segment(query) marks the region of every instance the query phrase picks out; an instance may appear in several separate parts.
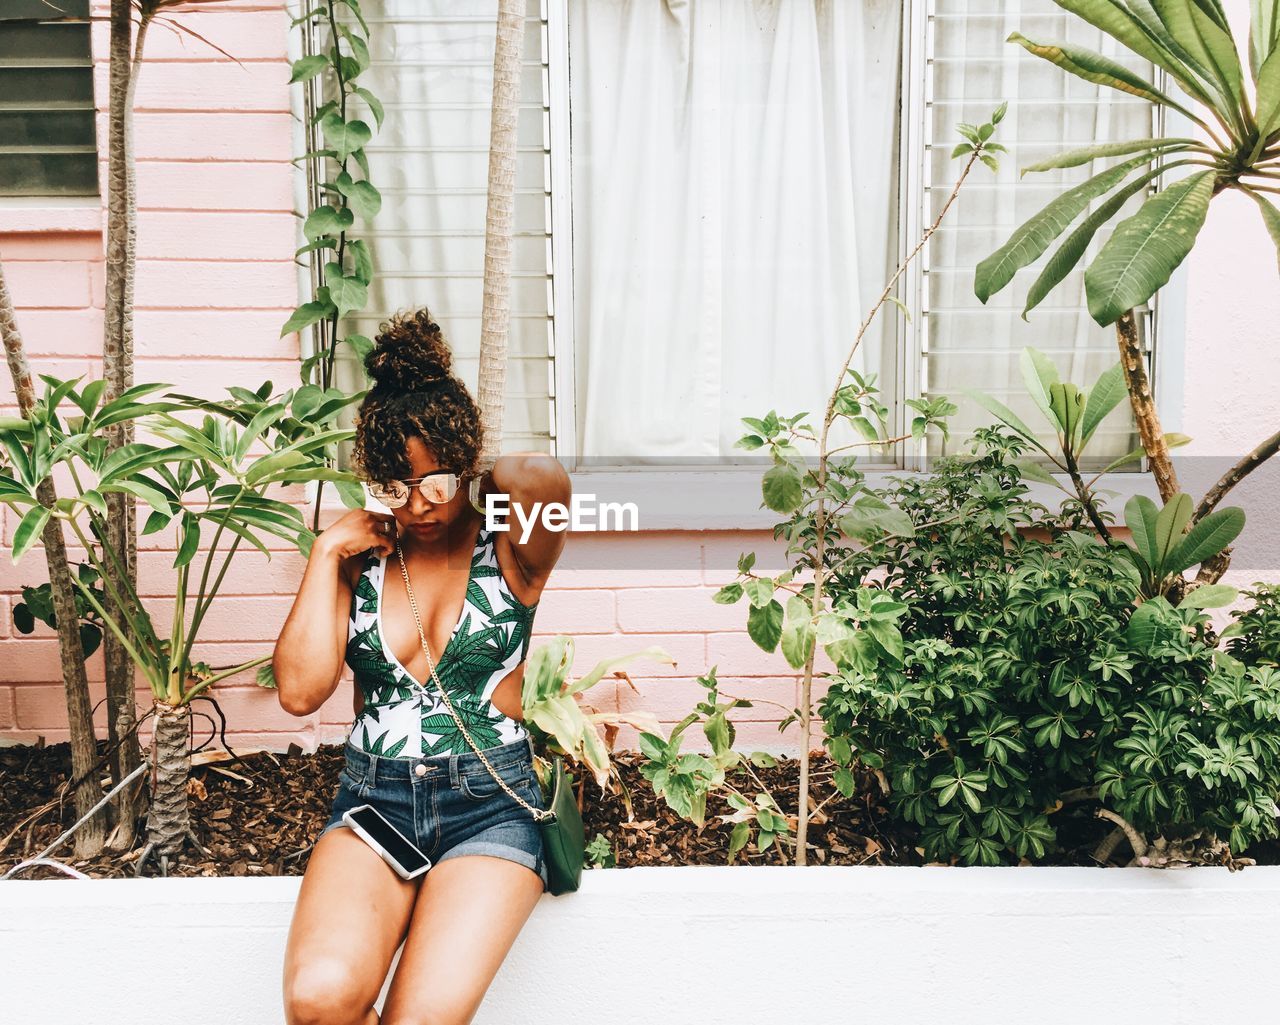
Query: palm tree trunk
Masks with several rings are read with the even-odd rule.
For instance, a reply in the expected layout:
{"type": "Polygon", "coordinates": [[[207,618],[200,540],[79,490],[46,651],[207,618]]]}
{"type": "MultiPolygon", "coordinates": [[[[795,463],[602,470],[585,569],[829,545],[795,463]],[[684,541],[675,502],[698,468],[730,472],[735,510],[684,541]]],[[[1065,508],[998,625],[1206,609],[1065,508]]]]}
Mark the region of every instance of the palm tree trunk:
{"type": "MultiPolygon", "coordinates": [[[[140,60],[150,15],[144,10],[138,29],[136,53],[130,55],[133,44],[130,0],[112,0],[110,46],[105,326],[103,348],[103,370],[106,402],[133,386],[133,301],[136,242],[136,195],[133,150],[132,111],[140,60]]],[[[104,640],[109,739],[114,749],[111,765],[114,782],[119,783],[140,764],[142,755],[136,734],[135,666],[114,633],[107,630],[104,640]],[[125,742],[114,747],[121,736],[125,742]]],[[[118,554],[130,584],[136,589],[136,503],[131,496],[115,492],[108,495],[108,536],[103,540],[118,554]]],[[[117,824],[109,843],[114,851],[132,848],[143,795],[143,788],[131,786],[119,798],[117,824]]],[[[108,430],[108,443],[111,450],[134,441],[133,424],[127,421],[108,430]]]]}
{"type": "MultiPolygon", "coordinates": [[[[72,794],[76,820],[82,819],[102,799],[104,792],[94,768],[98,761],[97,740],[92,719],[92,710],[71,574],[60,519],[50,518],[42,534],[48,568],[57,629],[70,735],[72,779],[81,780],[72,794]]],[[[0,266],[0,340],[3,344],[20,411],[24,417],[29,414],[36,400],[32,375],[16,320],[13,304],[0,266]]],[[[78,860],[93,858],[101,853],[109,820],[109,805],[75,832],[75,855],[78,860]]],[[[39,483],[37,497],[44,506],[52,508],[58,498],[51,478],[39,483]]]]}
{"type": "Polygon", "coordinates": [[[157,700],[154,733],[153,795],[146,823],[150,851],[163,856],[176,855],[180,852],[185,839],[191,832],[187,786],[191,760],[190,727],[190,708],[189,704],[173,705],[157,700]]]}
{"type": "Polygon", "coordinates": [[[1179,489],[1177,479],[1152,393],[1134,313],[1130,309],[1116,321],[1116,333],[1125,383],[1142,443],[1149,457],[1151,469],[1163,501],[1167,502],[1179,489]]]}
{"type": "Polygon", "coordinates": [[[483,430],[481,469],[490,469],[501,452],[504,415],[505,377],[510,318],[510,291],[516,167],[517,119],[520,96],[520,65],[524,26],[525,0],[499,0],[493,72],[493,89],[486,226],[485,257],[478,394],[483,430]]]}

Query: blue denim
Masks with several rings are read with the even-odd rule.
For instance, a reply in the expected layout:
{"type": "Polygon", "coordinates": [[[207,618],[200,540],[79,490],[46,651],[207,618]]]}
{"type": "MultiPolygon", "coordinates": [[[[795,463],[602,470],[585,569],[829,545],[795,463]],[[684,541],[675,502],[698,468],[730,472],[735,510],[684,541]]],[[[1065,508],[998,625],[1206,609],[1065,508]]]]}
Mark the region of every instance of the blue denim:
{"type": "MultiPolygon", "coordinates": [[[[530,811],[510,797],[493,778],[475,752],[389,758],[363,752],[348,740],[330,819],[320,834],[344,826],[343,813],[362,804],[372,805],[435,863],[460,855],[481,854],[513,860],[540,874],[546,891],[548,880],[540,828],[530,811]]],[[[527,737],[483,750],[487,760],[512,790],[535,808],[545,807],[534,769],[532,740],[527,737]]]]}

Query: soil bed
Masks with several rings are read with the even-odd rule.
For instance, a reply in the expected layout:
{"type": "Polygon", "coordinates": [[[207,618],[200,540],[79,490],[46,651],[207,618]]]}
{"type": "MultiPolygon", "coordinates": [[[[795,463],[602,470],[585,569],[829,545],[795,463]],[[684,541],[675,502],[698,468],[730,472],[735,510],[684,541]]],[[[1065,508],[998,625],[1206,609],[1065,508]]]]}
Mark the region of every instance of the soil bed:
{"type": "MultiPolygon", "coordinates": [[[[295,746],[287,753],[253,752],[235,760],[193,766],[189,787],[192,826],[209,856],[185,846],[180,863],[168,865],[171,876],[302,875],[315,840],[328,818],[343,760],[343,745],[334,744],[307,755],[295,746]]],[[[654,793],[637,768],[643,759],[638,752],[622,751],[613,758],[630,795],[633,815],[628,816],[622,793],[603,794],[588,780],[583,815],[588,844],[600,833],[610,841],[618,867],[727,864],[731,824],[720,820],[734,811],[719,795],[709,798],[706,824],[701,830],[676,816],[654,793]]],[[[844,799],[830,783],[834,763],[817,753],[811,758],[811,804],[821,808],[809,824],[810,865],[923,865],[913,829],[894,822],[874,774],[859,771],[855,796],[844,799]]],[[[69,775],[70,747],[66,745],[0,747],[0,873],[42,851],[76,820],[62,787],[69,775]]],[[[1056,824],[1064,848],[1036,864],[1097,866],[1091,853],[1110,828],[1083,806],[1059,811],[1056,824]]],[[[134,877],[134,862],[145,846],[141,834],[134,850],[123,855],[109,852],[88,861],[73,861],[73,841],[67,841],[49,856],[94,878],[134,877]]],[[[775,767],[753,769],[786,813],[798,801],[798,762],[781,757],[775,767]]],[[[753,841],[735,857],[735,864],[780,865],[793,863],[789,847],[757,851],[753,841]]],[[[1268,842],[1243,853],[1261,864],[1280,864],[1280,844],[1268,842]]],[[[66,874],[41,864],[23,869],[17,879],[66,879],[66,874]]],[[[158,861],[151,858],[144,875],[159,875],[158,861]]],[[[752,780],[740,776],[742,790],[753,797],[752,780]]],[[[1122,844],[1115,859],[1128,861],[1130,851],[1122,844]]]]}

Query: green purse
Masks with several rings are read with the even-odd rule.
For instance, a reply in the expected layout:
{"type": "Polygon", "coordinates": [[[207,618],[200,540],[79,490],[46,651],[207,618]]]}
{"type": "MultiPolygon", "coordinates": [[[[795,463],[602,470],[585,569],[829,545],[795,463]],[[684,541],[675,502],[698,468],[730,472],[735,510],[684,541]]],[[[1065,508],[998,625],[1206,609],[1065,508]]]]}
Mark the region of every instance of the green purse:
{"type": "MultiPolygon", "coordinates": [[[[560,755],[554,756],[551,784],[551,796],[546,809],[536,808],[525,801],[495,772],[482,751],[475,745],[438,677],[425,635],[398,541],[396,551],[423,650],[427,657],[431,676],[467,743],[478,756],[499,787],[532,813],[540,828],[548,874],[548,890],[554,896],[579,889],[585,855],[585,836],[583,822],[572,789],[573,776],[566,772],[560,755]]],[[[414,686],[422,687],[413,679],[414,686]]]]}

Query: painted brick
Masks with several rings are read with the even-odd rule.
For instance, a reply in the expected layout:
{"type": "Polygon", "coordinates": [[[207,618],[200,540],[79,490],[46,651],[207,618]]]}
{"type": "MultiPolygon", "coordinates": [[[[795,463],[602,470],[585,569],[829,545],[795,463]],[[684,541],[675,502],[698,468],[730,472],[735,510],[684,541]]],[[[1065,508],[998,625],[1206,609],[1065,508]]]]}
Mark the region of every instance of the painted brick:
{"type": "MultiPolygon", "coordinates": [[[[157,62],[145,61],[138,81],[135,104],[135,116],[150,112],[288,112],[290,108],[289,80],[292,69],[286,59],[239,64],[224,59],[205,62],[195,61],[157,62]]],[[[107,96],[109,92],[109,65],[106,61],[95,64],[95,89],[98,96],[107,96]]],[[[283,45],[279,57],[284,58],[283,45]]]]}
{"type": "Polygon", "coordinates": [[[267,310],[142,310],[135,313],[135,355],[140,361],[155,357],[182,357],[201,360],[242,356],[296,362],[299,350],[296,332],[280,338],[279,333],[290,311],[267,310]]]}
{"type": "Polygon", "coordinates": [[[745,629],[747,606],[745,599],[736,605],[717,604],[711,599],[717,590],[710,588],[646,588],[635,587],[620,590],[617,595],[619,629],[625,632],[703,632],[745,629]]]}
{"type": "MultiPolygon", "coordinates": [[[[212,603],[201,624],[199,637],[208,641],[260,641],[274,643],[292,604],[292,597],[245,597],[221,594],[212,603]]],[[[172,598],[144,598],[143,603],[150,614],[156,631],[161,637],[169,635],[173,619],[174,603],[172,598]]],[[[188,606],[186,615],[189,623],[191,610],[188,606]]]]}
{"type": "MultiPolygon", "coordinates": [[[[45,731],[51,729],[67,729],[66,692],[63,683],[45,683],[20,685],[13,688],[15,715],[15,724],[18,728],[45,731]]],[[[100,736],[105,737],[107,732],[107,714],[105,682],[101,679],[90,679],[89,696],[91,705],[96,707],[93,720],[100,736]]],[[[137,688],[135,692],[135,704],[142,710],[150,708],[154,700],[148,688],[137,688]]]]}
{"type": "Polygon", "coordinates": [[[91,306],[105,311],[106,275],[105,262],[101,261],[89,264],[91,306]]]}
{"type": "Polygon", "coordinates": [[[139,261],[135,303],[138,308],[167,309],[193,308],[203,311],[222,309],[272,309],[281,311],[280,322],[281,327],[298,303],[298,285],[295,265],[292,260],[247,262],[139,261]]]}
{"type": "MultiPolygon", "coordinates": [[[[158,29],[147,36],[142,80],[160,61],[202,61],[225,60],[224,52],[241,61],[277,59],[287,53],[288,16],[283,9],[265,10],[237,10],[234,6],[218,4],[205,11],[185,11],[173,17],[176,22],[189,31],[158,29]]],[[[105,60],[109,52],[109,25],[103,20],[92,25],[92,50],[99,61],[105,60]]],[[[270,5],[254,4],[259,9],[270,5]]],[[[100,5],[104,14],[107,5],[100,5]]]]}
{"type": "MultiPolygon", "coordinates": [[[[0,678],[7,683],[45,683],[62,680],[61,664],[57,640],[52,638],[19,637],[0,641],[0,678]]],[[[104,679],[101,649],[86,662],[88,679],[92,681],[104,679]]]]}
{"type": "Polygon", "coordinates": [[[617,619],[614,592],[607,590],[563,590],[547,587],[540,598],[534,624],[541,630],[552,633],[614,633],[617,629],[617,619]]]}
{"type": "Polygon", "coordinates": [[[321,724],[349,726],[353,720],[355,712],[354,693],[354,685],[349,678],[349,672],[344,672],[343,676],[334,692],[316,712],[315,717],[321,724]]]}
{"type": "MultiPolygon", "coordinates": [[[[574,634],[575,658],[572,671],[575,676],[585,675],[601,660],[627,655],[651,646],[659,646],[676,661],[676,666],[645,659],[639,659],[619,667],[630,673],[641,673],[647,676],[676,677],[705,671],[705,640],[703,635],[641,634],[589,634],[579,637],[574,634]]],[[[550,640],[550,636],[538,629],[539,625],[535,618],[535,629],[532,641],[532,648],[550,640]]]]}
{"type": "MultiPolygon", "coordinates": [[[[269,559],[256,549],[247,549],[243,544],[233,558],[221,585],[220,596],[280,594],[292,597],[297,593],[307,561],[297,550],[277,552],[269,559]]],[[[142,551],[138,556],[139,591],[144,598],[173,595],[176,584],[176,572],[172,566],[174,555],[168,552],[142,551]]],[[[189,592],[194,594],[199,585],[198,575],[192,574],[188,581],[189,592]]],[[[197,564],[203,567],[204,555],[198,555],[197,564]]]]}
{"type": "MultiPolygon", "coordinates": [[[[139,161],[153,159],[252,161],[286,162],[292,159],[292,116],[286,113],[158,113],[140,112],[135,117],[135,148],[139,161]]],[[[98,115],[97,131],[99,140],[107,139],[107,122],[105,112],[98,115]]]]}
{"type": "MultiPolygon", "coordinates": [[[[698,702],[705,699],[708,691],[694,678],[646,678],[631,676],[635,690],[624,681],[617,681],[617,708],[622,712],[647,711],[663,722],[677,722],[692,711],[698,702]]],[[[730,715],[735,720],[779,720],[791,712],[796,702],[796,680],[790,677],[737,679],[718,677],[721,702],[732,696],[753,701],[752,707],[735,709],[730,715]]]]}
{"type": "Polygon", "coordinates": [[[228,732],[250,729],[259,731],[286,732],[307,728],[314,716],[294,716],[280,706],[275,691],[254,686],[246,687],[242,686],[228,687],[217,685],[213,694],[227,719],[228,732]]]}
{"type": "Polygon", "coordinates": [[[13,687],[0,687],[0,730],[6,730],[14,728],[16,724],[13,687]]]}
{"type": "MultiPolygon", "coordinates": [[[[734,749],[745,753],[758,750],[794,756],[799,750],[800,731],[797,723],[790,724],[785,732],[780,733],[774,723],[734,720],[735,732],[734,749]]],[[[613,749],[617,751],[640,751],[639,731],[633,727],[623,725],[616,736],[613,749]]],[[[686,752],[709,753],[711,749],[710,743],[700,729],[690,729],[685,732],[681,750],[686,752]]],[[[811,751],[821,751],[821,725],[815,719],[811,724],[811,751]]],[[[676,722],[663,723],[663,735],[666,739],[676,722]]]]}
{"type": "MultiPolygon", "coordinates": [[[[75,309],[91,306],[90,277],[90,263],[74,260],[10,261],[6,259],[5,268],[6,281],[16,309],[46,308],[75,309]]],[[[19,315],[19,329],[23,323],[19,315]]]]}
{"type": "MultiPolygon", "coordinates": [[[[209,162],[202,163],[153,161],[141,161],[136,169],[140,213],[160,209],[248,211],[291,211],[294,205],[293,186],[294,167],[289,163],[209,162]]],[[[100,164],[101,174],[105,176],[106,162],[100,164]]]]}
{"type": "Polygon", "coordinates": [[[13,630],[11,616],[11,598],[4,596],[0,596],[0,639],[5,639],[17,632],[13,630]]]}
{"type": "MultiPolygon", "coordinates": [[[[34,261],[78,261],[93,262],[103,259],[102,233],[94,231],[69,231],[55,232],[51,229],[46,233],[31,234],[21,233],[6,234],[0,231],[0,253],[6,263],[34,261]]],[[[13,210],[5,209],[6,223],[13,210]]]]}
{"type": "MultiPolygon", "coordinates": [[[[718,676],[775,676],[786,675],[794,671],[778,649],[771,654],[759,648],[744,631],[731,633],[712,633],[707,635],[707,665],[717,665],[718,676]]],[[[815,672],[834,672],[834,665],[820,648],[815,659],[815,672]]]]}
{"type": "Polygon", "coordinates": [[[161,358],[138,359],[134,374],[138,382],[163,382],[179,393],[221,399],[227,397],[227,388],[232,385],[254,389],[267,381],[272,381],[276,391],[299,384],[297,360],[272,360],[240,357],[236,358],[195,360],[166,357],[161,358]]]}
{"type": "Polygon", "coordinates": [[[766,531],[705,532],[701,542],[703,583],[718,588],[738,578],[738,560],[741,555],[751,552],[756,553],[756,561],[752,570],[755,574],[774,576],[790,566],[785,553],[786,546],[783,541],[773,539],[771,533],[766,531]]]}
{"type": "Polygon", "coordinates": [[[138,238],[138,259],[190,259],[193,254],[215,256],[219,259],[250,260],[279,258],[283,254],[292,252],[296,245],[297,219],[292,213],[233,213],[225,212],[154,211],[139,213],[138,238]]]}
{"type": "MultiPolygon", "coordinates": [[[[240,755],[261,750],[284,754],[295,743],[305,754],[315,753],[318,735],[315,726],[287,732],[247,731],[228,735],[228,744],[240,755]]],[[[217,746],[218,742],[216,739],[210,746],[217,746]]]]}
{"type": "MultiPolygon", "coordinates": [[[[612,588],[674,586],[701,584],[699,535],[676,532],[629,532],[625,533],[570,532],[552,578],[557,586],[579,588],[607,587],[612,588]]],[[[588,485],[578,485],[578,491],[589,491],[588,485]]]]}
{"type": "Polygon", "coordinates": [[[27,354],[43,357],[100,357],[102,352],[104,328],[102,309],[89,307],[82,309],[31,309],[22,311],[17,317],[27,354]]]}

